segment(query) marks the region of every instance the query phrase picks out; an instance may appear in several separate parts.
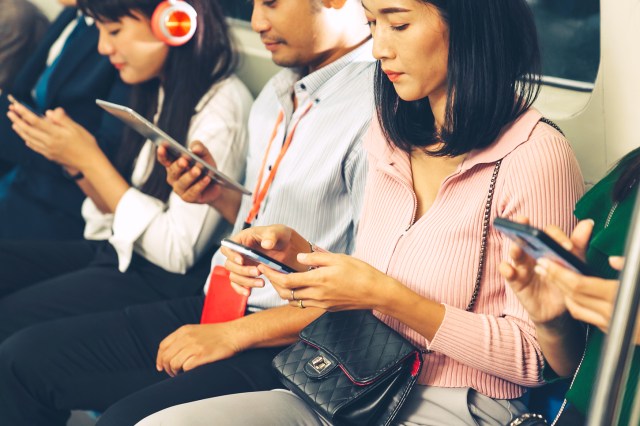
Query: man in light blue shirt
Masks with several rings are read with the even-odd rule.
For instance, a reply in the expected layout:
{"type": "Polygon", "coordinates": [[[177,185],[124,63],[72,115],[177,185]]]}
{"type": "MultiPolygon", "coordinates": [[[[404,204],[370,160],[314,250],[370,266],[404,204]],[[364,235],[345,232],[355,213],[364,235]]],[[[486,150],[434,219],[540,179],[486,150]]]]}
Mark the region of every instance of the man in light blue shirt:
{"type": "MultiPolygon", "coordinates": [[[[239,230],[248,225],[287,223],[327,250],[349,253],[353,244],[364,188],[367,161],[360,145],[373,113],[373,62],[369,33],[360,0],[255,0],[251,24],[271,54],[275,63],[286,68],[271,79],[255,101],[249,121],[250,143],[244,184],[257,195],[256,199],[212,185],[201,194],[181,187],[195,170],[184,174],[185,179],[175,182],[174,191],[209,203],[239,230]]],[[[99,426],[133,424],[152,413],[175,404],[232,393],[271,389],[279,386],[270,366],[271,359],[284,346],[296,340],[298,331],[322,313],[316,309],[297,309],[284,304],[269,286],[252,293],[248,302],[251,315],[221,324],[191,325],[200,322],[204,296],[132,307],[124,311],[83,317],[43,324],[16,334],[0,348],[0,388],[13,389],[9,401],[0,401],[0,423],[19,424],[28,418],[33,424],[43,423],[43,419],[61,418],[72,408],[108,409],[100,419],[99,426]],[[43,386],[56,391],[38,392],[43,386]],[[18,362],[20,367],[3,369],[18,362]]],[[[186,170],[186,164],[179,160],[168,169],[171,177],[176,168],[186,170]]],[[[223,265],[225,259],[217,253],[213,264],[223,265]]],[[[195,189],[211,183],[204,177],[195,189]]],[[[193,150],[207,157],[200,147],[193,150]]]]}

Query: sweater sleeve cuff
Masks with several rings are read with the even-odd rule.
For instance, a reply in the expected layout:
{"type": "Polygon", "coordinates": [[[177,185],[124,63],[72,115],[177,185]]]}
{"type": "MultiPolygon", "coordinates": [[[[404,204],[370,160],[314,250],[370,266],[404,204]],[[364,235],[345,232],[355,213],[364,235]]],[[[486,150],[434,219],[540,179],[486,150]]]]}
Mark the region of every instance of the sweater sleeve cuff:
{"type": "Polygon", "coordinates": [[[445,310],[445,314],[441,324],[433,338],[430,342],[427,341],[427,350],[443,353],[446,352],[450,353],[451,349],[458,347],[462,352],[468,346],[470,329],[469,324],[469,315],[475,315],[466,311],[444,304],[445,310]],[[451,342],[458,342],[453,344],[451,342]]]}
{"type": "Polygon", "coordinates": [[[118,203],[114,216],[113,227],[113,234],[110,241],[118,254],[119,270],[124,273],[128,268],[131,262],[134,245],[137,240],[145,231],[151,222],[157,215],[161,214],[164,208],[164,203],[157,199],[147,195],[134,188],[129,188],[118,203]]]}

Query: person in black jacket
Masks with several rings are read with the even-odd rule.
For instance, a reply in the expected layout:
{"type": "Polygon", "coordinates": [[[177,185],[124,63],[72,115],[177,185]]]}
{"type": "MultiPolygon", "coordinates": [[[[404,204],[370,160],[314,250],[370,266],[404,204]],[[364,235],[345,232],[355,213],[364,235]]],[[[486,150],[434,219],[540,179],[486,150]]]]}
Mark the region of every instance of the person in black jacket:
{"type": "MultiPolygon", "coordinates": [[[[127,103],[129,87],[120,80],[116,69],[97,52],[98,32],[92,22],[78,14],[75,0],[58,0],[66,7],[52,24],[32,56],[19,71],[13,84],[0,94],[0,111],[7,111],[9,103],[6,95],[10,94],[39,113],[61,106],[73,119],[92,133],[96,134],[102,148],[108,155],[113,156],[117,150],[122,127],[115,118],[111,118],[94,103],[96,98],[107,99],[119,103],[127,103]]],[[[27,148],[21,138],[13,131],[11,123],[4,112],[0,117],[0,160],[2,164],[0,182],[0,239],[34,239],[65,240],[82,238],[84,225],[81,213],[81,204],[85,197],[83,193],[69,176],[64,174],[62,168],[27,148]]]]}

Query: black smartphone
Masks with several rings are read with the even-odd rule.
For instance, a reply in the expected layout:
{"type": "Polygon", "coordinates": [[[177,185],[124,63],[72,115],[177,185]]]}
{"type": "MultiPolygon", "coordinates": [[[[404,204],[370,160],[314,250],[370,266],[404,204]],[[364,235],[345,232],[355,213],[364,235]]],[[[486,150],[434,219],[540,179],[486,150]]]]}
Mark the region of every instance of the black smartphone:
{"type": "Polygon", "coordinates": [[[568,268],[585,275],[593,275],[588,265],[575,255],[564,248],[549,236],[541,230],[531,226],[514,222],[504,218],[496,218],[493,223],[496,228],[507,236],[526,252],[530,256],[536,259],[544,257],[554,261],[568,268]]]}
{"type": "Polygon", "coordinates": [[[267,255],[249,247],[239,244],[229,239],[222,239],[221,245],[229,248],[256,262],[264,264],[273,269],[282,273],[293,273],[298,271],[268,256],[267,255]]]}
{"type": "Polygon", "coordinates": [[[43,116],[37,112],[32,108],[24,103],[17,100],[13,95],[9,94],[7,94],[7,98],[12,105],[20,105],[22,106],[39,117],[43,116]]]}

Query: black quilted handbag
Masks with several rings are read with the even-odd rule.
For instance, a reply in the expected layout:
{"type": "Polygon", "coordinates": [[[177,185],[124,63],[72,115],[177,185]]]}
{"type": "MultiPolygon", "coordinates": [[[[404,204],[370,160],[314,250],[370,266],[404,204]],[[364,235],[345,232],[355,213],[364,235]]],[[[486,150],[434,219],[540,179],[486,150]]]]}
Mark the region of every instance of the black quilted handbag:
{"type": "Polygon", "coordinates": [[[369,311],[359,311],[327,312],[303,329],[300,334],[301,340],[276,356],[272,363],[284,385],[312,406],[316,412],[335,425],[389,425],[415,383],[422,366],[421,352],[404,338],[378,319],[369,311]]]}

